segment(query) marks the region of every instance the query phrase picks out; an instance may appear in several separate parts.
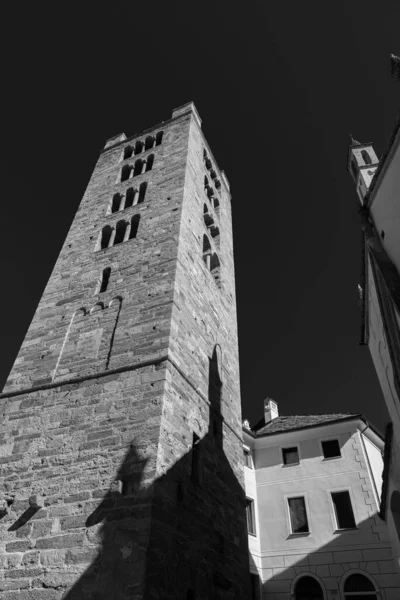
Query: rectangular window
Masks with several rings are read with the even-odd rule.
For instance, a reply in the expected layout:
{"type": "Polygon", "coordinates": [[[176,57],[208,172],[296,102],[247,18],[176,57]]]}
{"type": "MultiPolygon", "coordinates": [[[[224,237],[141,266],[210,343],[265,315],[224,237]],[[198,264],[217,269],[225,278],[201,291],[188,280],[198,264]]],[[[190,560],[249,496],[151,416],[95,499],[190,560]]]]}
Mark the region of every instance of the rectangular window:
{"type": "Polygon", "coordinates": [[[325,459],[332,458],[337,458],[341,457],[340,447],[339,443],[337,439],[335,439],[331,440],[323,441],[322,444],[323,455],[325,459]]]}
{"type": "Polygon", "coordinates": [[[308,522],[304,497],[296,497],[288,499],[289,510],[291,527],[291,531],[293,534],[304,533],[308,533],[309,529],[308,522]]]}
{"type": "Polygon", "coordinates": [[[250,449],[244,448],[244,458],[245,466],[249,468],[253,468],[252,461],[252,457],[250,449]]]}
{"type": "Polygon", "coordinates": [[[246,498],[246,508],[247,522],[248,532],[249,534],[256,535],[255,521],[254,506],[254,500],[250,499],[251,498],[246,498]]]}
{"type": "Polygon", "coordinates": [[[337,492],[331,493],[333,505],[334,505],[335,514],[337,526],[338,529],[343,529],[354,528],[356,527],[349,491],[343,491],[341,492],[337,492]]]}
{"type": "Polygon", "coordinates": [[[283,461],[284,465],[299,464],[299,457],[298,448],[296,447],[289,447],[291,448],[286,448],[282,449],[283,459],[283,461]]]}

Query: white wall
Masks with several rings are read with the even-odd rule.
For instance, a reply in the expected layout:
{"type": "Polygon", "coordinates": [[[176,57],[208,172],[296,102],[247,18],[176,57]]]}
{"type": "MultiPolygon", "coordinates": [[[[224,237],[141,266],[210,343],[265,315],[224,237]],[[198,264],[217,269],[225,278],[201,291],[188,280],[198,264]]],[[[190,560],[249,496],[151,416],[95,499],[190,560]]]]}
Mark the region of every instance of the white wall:
{"type": "MultiPolygon", "coordinates": [[[[257,540],[249,536],[250,551],[252,555],[250,565],[258,567],[263,584],[263,599],[268,600],[289,600],[293,591],[294,580],[300,573],[313,574],[319,577],[326,592],[326,598],[338,598],[341,578],[349,568],[357,569],[373,575],[381,588],[392,587],[398,596],[387,594],[387,598],[400,598],[400,579],[394,563],[385,525],[377,515],[379,509],[359,429],[365,429],[365,424],[357,419],[328,426],[267,436],[247,442],[254,446],[255,472],[245,474],[246,488],[248,495],[257,499],[258,520],[257,540]],[[351,498],[357,529],[337,531],[330,492],[348,490],[351,498]],[[294,535],[290,533],[287,499],[291,495],[301,495],[306,497],[307,513],[310,529],[309,535],[294,535]],[[339,439],[342,457],[335,459],[323,459],[321,441],[332,438],[339,439]],[[297,445],[300,452],[300,464],[296,466],[283,465],[281,448],[297,445]]],[[[378,478],[380,449],[371,448],[371,470],[378,478]]]]}
{"type": "Polygon", "coordinates": [[[380,504],[382,486],[382,482],[383,460],[382,456],[381,451],[365,434],[361,434],[369,465],[371,472],[372,477],[374,481],[376,491],[380,504]]]}
{"type": "Polygon", "coordinates": [[[397,268],[397,270],[400,274],[400,131],[392,148],[392,153],[388,158],[388,164],[387,168],[373,193],[370,206],[370,211],[379,235],[384,231],[385,235],[382,243],[387,253],[397,268]]]}

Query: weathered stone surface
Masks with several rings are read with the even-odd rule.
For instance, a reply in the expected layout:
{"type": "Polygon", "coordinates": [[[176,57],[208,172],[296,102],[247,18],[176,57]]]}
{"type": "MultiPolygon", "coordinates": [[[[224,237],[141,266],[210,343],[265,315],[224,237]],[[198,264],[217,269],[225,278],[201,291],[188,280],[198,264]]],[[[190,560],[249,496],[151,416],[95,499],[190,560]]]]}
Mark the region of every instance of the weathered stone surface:
{"type": "Polygon", "coordinates": [[[0,400],[0,432],[6,449],[0,459],[0,484],[16,497],[9,514],[0,521],[0,581],[29,582],[29,587],[3,588],[4,600],[139,599],[158,597],[168,600],[185,599],[189,589],[196,589],[197,600],[224,597],[228,585],[230,598],[249,598],[247,538],[244,503],[238,351],[230,199],[229,192],[201,132],[195,112],[188,105],[171,120],[134,139],[113,143],[101,154],[0,400]],[[136,216],[141,216],[136,238],[99,250],[102,228],[136,216]],[[144,201],[113,213],[111,209],[114,195],[148,183],[144,201]],[[154,154],[153,168],[121,183],[121,168],[154,154]],[[162,143],[125,159],[123,149],[163,130],[162,143]],[[204,235],[209,239],[212,261],[220,260],[216,271],[203,255],[204,235]],[[111,268],[108,289],[99,294],[99,282],[104,269],[111,268]],[[28,505],[32,495],[44,500],[28,505]]]}

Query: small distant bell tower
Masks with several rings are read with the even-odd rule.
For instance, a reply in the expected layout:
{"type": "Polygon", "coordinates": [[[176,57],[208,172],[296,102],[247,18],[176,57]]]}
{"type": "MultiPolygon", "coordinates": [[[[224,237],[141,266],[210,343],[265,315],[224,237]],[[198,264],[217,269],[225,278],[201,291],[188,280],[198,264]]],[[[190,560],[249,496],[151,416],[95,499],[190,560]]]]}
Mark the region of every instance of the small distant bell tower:
{"type": "Polygon", "coordinates": [[[364,200],[369,188],[373,177],[379,163],[378,159],[371,143],[361,143],[351,137],[351,142],[348,153],[348,169],[352,176],[356,184],[356,187],[359,198],[362,205],[364,204],[364,200]]]}

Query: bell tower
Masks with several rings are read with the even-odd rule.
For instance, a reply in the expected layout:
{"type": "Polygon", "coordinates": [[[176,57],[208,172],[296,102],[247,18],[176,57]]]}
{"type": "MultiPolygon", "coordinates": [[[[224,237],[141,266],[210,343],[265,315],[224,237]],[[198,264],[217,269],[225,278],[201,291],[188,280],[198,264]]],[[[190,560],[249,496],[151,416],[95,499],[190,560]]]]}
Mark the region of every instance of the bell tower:
{"type": "Polygon", "coordinates": [[[379,162],[371,143],[361,143],[351,137],[351,142],[348,153],[348,169],[352,176],[356,184],[356,188],[361,204],[364,204],[364,198],[370,186],[373,177],[379,162]]]}
{"type": "Polygon", "coordinates": [[[0,399],[0,590],[4,598],[62,599],[131,600],[243,599],[249,597],[249,572],[242,461],[243,457],[232,231],[229,182],[217,164],[201,130],[201,120],[193,102],[173,110],[172,118],[129,139],[122,133],[108,140],[101,154],[0,399]]]}

